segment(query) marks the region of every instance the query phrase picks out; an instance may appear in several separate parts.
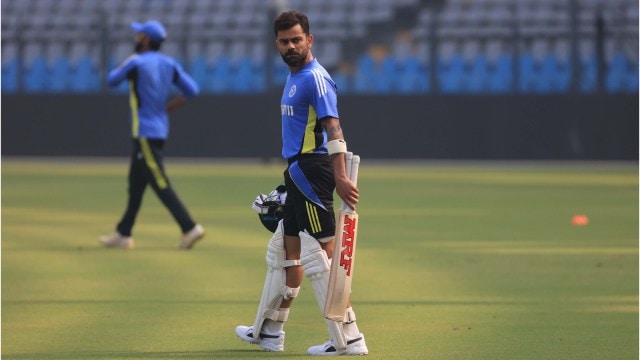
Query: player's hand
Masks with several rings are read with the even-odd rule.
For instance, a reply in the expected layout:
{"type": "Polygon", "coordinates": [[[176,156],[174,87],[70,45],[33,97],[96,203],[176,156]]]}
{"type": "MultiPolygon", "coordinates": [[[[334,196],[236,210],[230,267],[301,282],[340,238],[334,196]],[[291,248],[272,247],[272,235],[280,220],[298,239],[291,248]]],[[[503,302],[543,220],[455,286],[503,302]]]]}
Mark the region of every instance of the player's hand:
{"type": "Polygon", "coordinates": [[[173,98],[167,103],[166,110],[169,113],[173,112],[176,109],[185,105],[188,101],[186,97],[182,96],[177,96],[173,98]]]}
{"type": "Polygon", "coordinates": [[[355,184],[350,180],[346,178],[336,180],[336,191],[339,196],[342,200],[348,207],[354,211],[356,211],[356,206],[359,200],[359,190],[355,184]]]}

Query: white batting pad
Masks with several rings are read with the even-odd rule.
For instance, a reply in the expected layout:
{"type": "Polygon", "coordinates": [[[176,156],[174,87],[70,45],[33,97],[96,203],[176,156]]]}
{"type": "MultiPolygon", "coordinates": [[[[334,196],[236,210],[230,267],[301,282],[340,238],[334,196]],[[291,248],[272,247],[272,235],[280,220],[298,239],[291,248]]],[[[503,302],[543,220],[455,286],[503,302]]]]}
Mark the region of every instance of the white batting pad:
{"type": "Polygon", "coordinates": [[[286,255],[284,247],[283,228],[283,221],[281,220],[278,224],[277,228],[270,240],[267,247],[266,260],[268,267],[262,294],[255,321],[253,325],[255,342],[259,340],[259,334],[263,323],[265,319],[269,319],[282,322],[287,321],[289,310],[284,311],[280,311],[280,306],[284,298],[292,298],[298,296],[299,288],[290,288],[286,286],[286,273],[285,268],[291,266],[300,265],[299,260],[286,260],[286,255]]]}
{"type": "MultiPolygon", "coordinates": [[[[330,265],[326,254],[316,239],[310,235],[304,232],[299,233],[301,241],[301,261],[305,276],[310,280],[321,312],[324,310],[328,288],[330,265]]],[[[324,318],[328,327],[329,335],[337,349],[346,349],[347,345],[343,329],[343,323],[331,320],[324,318]]]]}

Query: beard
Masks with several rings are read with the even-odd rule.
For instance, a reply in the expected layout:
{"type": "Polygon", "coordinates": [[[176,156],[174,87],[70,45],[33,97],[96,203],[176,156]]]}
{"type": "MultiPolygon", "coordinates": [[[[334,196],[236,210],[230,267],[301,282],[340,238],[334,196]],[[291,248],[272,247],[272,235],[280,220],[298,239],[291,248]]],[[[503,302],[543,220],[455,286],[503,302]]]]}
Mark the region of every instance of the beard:
{"type": "Polygon", "coordinates": [[[135,53],[140,53],[142,51],[143,47],[143,46],[142,42],[137,42],[136,44],[135,42],[134,49],[135,53]]]}
{"type": "Polygon", "coordinates": [[[300,53],[299,54],[294,51],[291,51],[284,54],[280,54],[283,60],[288,66],[292,67],[296,67],[301,66],[307,59],[309,52],[307,48],[300,53]]]}

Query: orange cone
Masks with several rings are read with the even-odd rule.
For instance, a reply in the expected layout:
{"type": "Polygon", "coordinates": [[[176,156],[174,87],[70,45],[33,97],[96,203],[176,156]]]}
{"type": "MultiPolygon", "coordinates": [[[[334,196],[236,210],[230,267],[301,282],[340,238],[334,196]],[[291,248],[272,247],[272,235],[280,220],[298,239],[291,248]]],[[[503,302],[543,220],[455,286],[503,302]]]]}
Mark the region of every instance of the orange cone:
{"type": "Polygon", "coordinates": [[[571,221],[574,226],[584,226],[588,224],[589,222],[589,220],[587,216],[585,215],[574,215],[571,221]]]}

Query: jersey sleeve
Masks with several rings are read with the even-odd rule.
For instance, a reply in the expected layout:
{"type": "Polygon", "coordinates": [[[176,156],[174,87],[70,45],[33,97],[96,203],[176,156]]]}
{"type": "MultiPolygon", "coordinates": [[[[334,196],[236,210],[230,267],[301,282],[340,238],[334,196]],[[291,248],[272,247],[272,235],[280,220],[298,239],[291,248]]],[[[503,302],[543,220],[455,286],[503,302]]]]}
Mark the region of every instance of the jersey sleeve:
{"type": "Polygon", "coordinates": [[[185,72],[180,64],[176,62],[174,65],[174,84],[181,90],[185,97],[192,98],[198,95],[200,90],[198,85],[195,81],[190,75],[185,72]]]}
{"type": "Polygon", "coordinates": [[[330,77],[324,76],[322,72],[318,69],[313,69],[309,72],[313,75],[307,78],[307,87],[309,90],[310,102],[316,113],[318,119],[329,117],[339,118],[337,107],[337,89],[336,85],[330,77]]]}
{"type": "Polygon", "coordinates": [[[115,86],[119,84],[126,79],[130,71],[136,67],[137,62],[136,60],[138,56],[135,54],[130,56],[122,62],[119,66],[114,69],[110,71],[107,80],[109,86],[115,86]]]}

